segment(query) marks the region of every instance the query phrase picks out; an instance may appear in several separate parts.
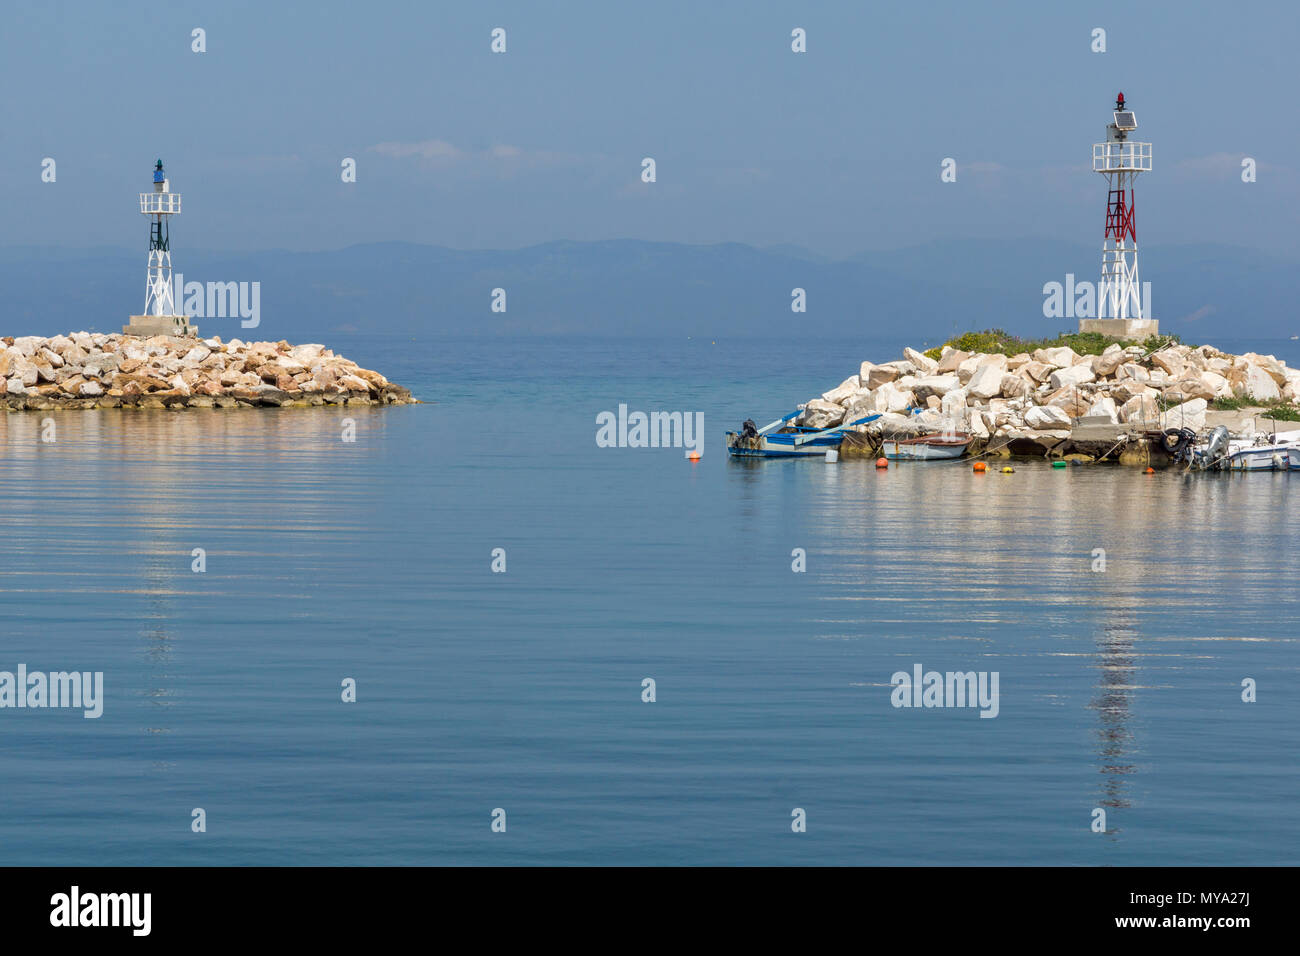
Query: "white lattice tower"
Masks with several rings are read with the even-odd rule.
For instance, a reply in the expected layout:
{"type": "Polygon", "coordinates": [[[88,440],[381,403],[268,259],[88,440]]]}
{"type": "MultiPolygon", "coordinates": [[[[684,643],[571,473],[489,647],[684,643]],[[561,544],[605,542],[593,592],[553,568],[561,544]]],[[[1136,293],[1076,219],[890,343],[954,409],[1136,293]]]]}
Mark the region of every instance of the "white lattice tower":
{"type": "Polygon", "coordinates": [[[144,316],[176,316],[174,299],[169,237],[169,217],[181,213],[181,195],[170,191],[160,158],[154,168],[154,192],[140,194],[140,210],[142,214],[152,218],[144,316]]]}
{"type": "Polygon", "coordinates": [[[1103,246],[1101,285],[1098,291],[1098,318],[1103,319],[1145,319],[1139,280],[1136,237],[1134,184],[1138,173],[1151,170],[1151,144],[1131,141],[1127,137],[1137,126],[1134,114],[1126,107],[1123,93],[1119,93],[1115,105],[1114,120],[1107,128],[1107,141],[1093,145],[1093,169],[1105,177],[1109,186],[1103,246]]]}

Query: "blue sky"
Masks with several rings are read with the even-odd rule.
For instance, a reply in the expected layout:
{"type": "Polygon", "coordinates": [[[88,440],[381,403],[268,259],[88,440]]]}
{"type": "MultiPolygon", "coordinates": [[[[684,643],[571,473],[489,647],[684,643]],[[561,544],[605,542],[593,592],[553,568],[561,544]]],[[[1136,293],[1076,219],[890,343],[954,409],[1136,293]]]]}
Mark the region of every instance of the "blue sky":
{"type": "Polygon", "coordinates": [[[0,45],[4,121],[0,136],[0,243],[141,246],[147,233],[135,204],[159,155],[186,203],[175,232],[195,248],[314,250],[396,238],[466,248],[512,248],[555,239],[635,238],[695,242],[793,243],[834,257],[936,239],[1045,237],[1101,243],[1105,184],[1090,169],[1090,145],[1101,138],[1116,91],[1124,90],[1154,151],[1154,170],[1139,182],[1137,210],[1140,243],[1229,242],[1300,259],[1295,96],[1300,6],[1292,4],[1113,3],[437,3],[326,3],[306,6],[275,3],[49,3],[7,7],[0,45]],[[808,53],[791,53],[790,30],[806,29],[808,53]],[[507,53],[489,51],[492,28],[507,30],[507,53]],[[658,182],[639,182],[644,156],[656,159],[658,182]],[[944,157],[957,159],[957,183],[938,178],[944,157]],[[1240,161],[1255,158],[1259,181],[1242,183],[1240,161]],[[358,182],[339,179],[344,157],[357,159],[358,182]],[[1107,53],[1089,50],[1094,27],[1107,30],[1107,53]],[[194,27],[206,30],[207,53],[190,52],[194,27]],[[44,157],[57,162],[57,183],[40,182],[44,157]]]}

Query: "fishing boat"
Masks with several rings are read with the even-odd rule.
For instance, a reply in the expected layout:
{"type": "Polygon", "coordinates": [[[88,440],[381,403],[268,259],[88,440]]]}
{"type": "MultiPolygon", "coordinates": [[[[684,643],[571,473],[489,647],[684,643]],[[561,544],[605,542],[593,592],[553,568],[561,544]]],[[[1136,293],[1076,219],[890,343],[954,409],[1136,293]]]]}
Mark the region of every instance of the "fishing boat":
{"type": "Polygon", "coordinates": [[[931,434],[907,439],[887,440],[883,443],[883,455],[890,460],[949,460],[961,458],[965,453],[972,440],[970,433],[947,433],[945,434],[931,434]]]}
{"type": "Polygon", "coordinates": [[[1232,443],[1229,447],[1229,453],[1226,466],[1231,471],[1260,471],[1289,470],[1291,456],[1300,453],[1300,448],[1294,445],[1282,444],[1271,444],[1251,445],[1234,449],[1232,443]]]}
{"type": "Polygon", "coordinates": [[[797,410],[761,428],[757,428],[752,420],[746,421],[739,432],[726,432],[728,454],[734,457],[762,458],[825,457],[827,451],[839,448],[845,432],[854,426],[867,424],[880,418],[880,414],[875,414],[826,429],[817,429],[788,424],[802,414],[802,410],[797,410]]]}
{"type": "Polygon", "coordinates": [[[1224,470],[1248,472],[1300,469],[1300,430],[1270,434],[1264,433],[1247,438],[1231,439],[1225,426],[1217,426],[1205,443],[1194,448],[1189,460],[1192,466],[1205,470],[1224,470]]]}
{"type": "Polygon", "coordinates": [[[1289,470],[1300,457],[1300,430],[1257,435],[1252,442],[1229,443],[1228,469],[1241,471],[1258,471],[1289,470]]]}

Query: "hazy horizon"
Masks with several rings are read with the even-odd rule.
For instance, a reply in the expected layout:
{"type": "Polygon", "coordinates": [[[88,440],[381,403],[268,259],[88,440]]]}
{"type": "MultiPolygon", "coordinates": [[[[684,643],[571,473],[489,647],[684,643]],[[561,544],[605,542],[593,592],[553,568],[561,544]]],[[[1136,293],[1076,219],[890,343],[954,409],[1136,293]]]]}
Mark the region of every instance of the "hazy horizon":
{"type": "Polygon", "coordinates": [[[1210,4],[1095,4],[1086,13],[1013,2],[994,9],[953,4],[866,9],[842,2],[808,10],[780,3],[658,4],[652,9],[581,4],[554,11],[511,2],[464,10],[400,3],[374,4],[359,18],[351,6],[328,0],[310,14],[251,2],[30,6],[12,11],[0,47],[8,82],[6,142],[0,158],[1,243],[134,247],[148,236],[134,201],[159,156],[186,203],[175,234],[190,249],[317,251],[391,239],[462,249],[518,249],[549,241],[638,240],[798,247],[832,259],[945,239],[1058,239],[1100,243],[1106,191],[1089,162],[1119,89],[1139,116],[1139,138],[1154,143],[1154,169],[1138,183],[1138,236],[1143,249],[1179,242],[1224,242],[1300,259],[1295,220],[1300,132],[1289,122],[1290,90],[1275,77],[1290,70],[1300,11],[1282,3],[1252,7],[1252,15],[1226,18],[1210,4]],[[656,160],[656,183],[640,181],[644,157],[656,160]],[[939,180],[945,158],[956,160],[957,182],[939,180]],[[506,53],[490,50],[494,28],[506,30],[506,53]],[[1257,181],[1242,182],[1241,160],[1256,162],[1257,181]],[[806,30],[805,53],[791,51],[793,29],[806,30]],[[341,163],[356,160],[356,182],[342,182],[341,163]],[[1105,29],[1106,52],[1092,52],[1094,29],[1105,29]],[[41,181],[45,159],[55,160],[56,181],[41,181]],[[204,52],[193,52],[193,30],[204,29],[204,52]]]}

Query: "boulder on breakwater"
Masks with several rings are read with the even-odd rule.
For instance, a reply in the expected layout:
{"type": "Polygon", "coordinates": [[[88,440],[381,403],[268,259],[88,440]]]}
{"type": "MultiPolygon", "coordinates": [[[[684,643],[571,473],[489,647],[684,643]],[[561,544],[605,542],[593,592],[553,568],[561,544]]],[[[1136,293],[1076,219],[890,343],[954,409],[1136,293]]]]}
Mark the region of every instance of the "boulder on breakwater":
{"type": "Polygon", "coordinates": [[[417,402],[406,389],[319,344],[291,345],[286,341],[246,343],[238,339],[172,337],[78,332],[46,338],[34,336],[0,338],[0,403],[8,410],[45,410],[61,408],[281,407],[335,404],[411,404],[417,402]]]}

